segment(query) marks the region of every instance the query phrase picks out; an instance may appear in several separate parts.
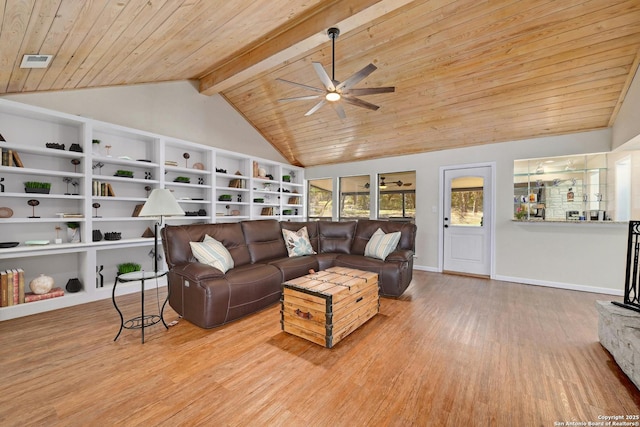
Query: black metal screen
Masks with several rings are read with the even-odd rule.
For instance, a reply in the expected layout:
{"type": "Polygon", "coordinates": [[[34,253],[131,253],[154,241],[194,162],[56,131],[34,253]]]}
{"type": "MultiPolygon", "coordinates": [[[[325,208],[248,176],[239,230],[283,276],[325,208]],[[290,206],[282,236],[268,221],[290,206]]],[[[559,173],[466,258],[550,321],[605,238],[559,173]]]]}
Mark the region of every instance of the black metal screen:
{"type": "Polygon", "coordinates": [[[629,221],[629,227],[628,238],[627,261],[626,269],[624,303],[614,302],[614,304],[633,310],[640,312],[640,298],[639,294],[640,280],[639,274],[640,240],[640,221],[629,221]]]}

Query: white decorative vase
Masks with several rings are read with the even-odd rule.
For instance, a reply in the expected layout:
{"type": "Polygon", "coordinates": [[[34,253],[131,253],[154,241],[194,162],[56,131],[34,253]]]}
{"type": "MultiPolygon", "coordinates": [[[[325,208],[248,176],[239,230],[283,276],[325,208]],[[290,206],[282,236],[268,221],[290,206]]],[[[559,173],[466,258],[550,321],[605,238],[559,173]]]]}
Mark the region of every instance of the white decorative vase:
{"type": "Polygon", "coordinates": [[[43,274],[39,274],[41,275],[32,280],[29,284],[30,290],[35,294],[45,294],[49,292],[53,288],[54,284],[54,279],[51,277],[43,274]]]}
{"type": "Polygon", "coordinates": [[[80,229],[79,227],[77,228],[67,228],[67,239],[69,243],[79,243],[81,239],[80,238],[80,229]]]}

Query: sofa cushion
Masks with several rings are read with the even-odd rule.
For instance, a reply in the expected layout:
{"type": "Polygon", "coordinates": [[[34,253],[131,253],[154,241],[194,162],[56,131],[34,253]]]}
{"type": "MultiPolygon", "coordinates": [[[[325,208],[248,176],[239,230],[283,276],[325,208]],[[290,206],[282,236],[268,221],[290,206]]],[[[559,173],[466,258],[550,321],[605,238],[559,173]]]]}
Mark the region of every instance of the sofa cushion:
{"type": "Polygon", "coordinates": [[[162,228],[161,233],[166,260],[169,268],[187,262],[195,261],[189,242],[200,242],[204,240],[205,235],[209,235],[223,244],[230,253],[233,259],[235,267],[247,264],[251,262],[250,255],[244,237],[241,225],[240,223],[220,223],[216,224],[206,224],[168,225],[162,228]]]}
{"type": "Polygon", "coordinates": [[[305,256],[282,258],[269,262],[269,264],[275,266],[281,271],[282,277],[281,281],[283,282],[291,279],[309,274],[309,270],[317,271],[320,269],[317,257],[315,255],[311,256],[305,256]]]}
{"type": "Polygon", "coordinates": [[[252,221],[244,221],[240,223],[244,234],[244,238],[251,257],[251,263],[257,263],[276,258],[287,257],[288,255],[279,223],[275,220],[254,220],[252,221]]]}
{"type": "Polygon", "coordinates": [[[318,226],[319,222],[317,221],[298,222],[294,221],[281,221],[280,224],[282,230],[290,230],[295,232],[299,230],[303,227],[307,227],[307,232],[312,248],[315,253],[319,253],[318,239],[319,241],[318,230],[318,226]]]}
{"type": "Polygon", "coordinates": [[[365,248],[371,237],[376,230],[380,229],[385,233],[389,233],[399,231],[401,235],[398,247],[400,249],[415,251],[416,225],[408,222],[400,222],[376,220],[359,220],[357,224],[356,230],[350,252],[348,253],[359,255],[364,255],[365,248]]]}
{"type": "Polygon", "coordinates": [[[385,234],[379,227],[371,237],[371,238],[365,247],[364,256],[376,258],[384,261],[390,253],[396,249],[401,236],[401,232],[396,232],[385,234]]]}
{"type": "Polygon", "coordinates": [[[282,233],[284,238],[289,257],[308,255],[317,253],[313,249],[308,235],[307,228],[303,226],[303,227],[296,231],[286,230],[288,229],[282,229],[282,233]]]}
{"type": "Polygon", "coordinates": [[[204,240],[201,242],[190,242],[191,249],[194,256],[200,263],[211,265],[224,273],[235,266],[230,253],[221,242],[220,242],[206,234],[204,240]]]}
{"type": "Polygon", "coordinates": [[[318,225],[319,229],[319,253],[343,253],[348,254],[350,251],[356,227],[356,221],[340,222],[336,222],[320,221],[318,225]]]}

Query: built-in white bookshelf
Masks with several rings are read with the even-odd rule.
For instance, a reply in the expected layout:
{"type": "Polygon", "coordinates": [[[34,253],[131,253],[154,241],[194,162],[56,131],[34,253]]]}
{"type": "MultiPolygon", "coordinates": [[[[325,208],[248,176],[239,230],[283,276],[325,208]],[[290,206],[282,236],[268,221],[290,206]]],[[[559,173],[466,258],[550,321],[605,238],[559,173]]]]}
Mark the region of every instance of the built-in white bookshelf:
{"type": "MultiPolygon", "coordinates": [[[[0,308],[0,321],[111,297],[118,263],[137,262],[146,270],[152,269],[154,237],[141,237],[153,229],[156,219],[139,217],[136,213],[154,188],[166,188],[172,191],[187,216],[165,218],[165,224],[176,224],[228,222],[254,219],[303,220],[305,216],[305,200],[304,169],[290,165],[148,132],[0,99],[0,133],[6,141],[0,143],[2,151],[20,160],[22,166],[0,165],[0,177],[3,190],[0,195],[0,232],[2,243],[18,242],[18,246],[0,249],[0,271],[20,268],[24,270],[26,291],[30,281],[41,274],[54,277],[56,287],[64,287],[70,278],[79,278],[84,287],[79,293],[67,293],[61,297],[0,308]],[[26,193],[25,182],[50,183],[50,193],[26,193]],[[69,242],[67,223],[79,224],[80,242],[69,242]]],[[[139,282],[118,285],[118,295],[140,291],[139,282]]],[[[144,286],[165,285],[167,280],[163,278],[144,286]]]]}

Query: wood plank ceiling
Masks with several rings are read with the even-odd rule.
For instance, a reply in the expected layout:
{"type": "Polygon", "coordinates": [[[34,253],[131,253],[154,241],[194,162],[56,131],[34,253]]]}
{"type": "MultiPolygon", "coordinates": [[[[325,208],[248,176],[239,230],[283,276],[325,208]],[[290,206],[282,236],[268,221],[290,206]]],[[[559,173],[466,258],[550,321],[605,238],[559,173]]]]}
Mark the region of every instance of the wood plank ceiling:
{"type": "Polygon", "coordinates": [[[640,0],[492,0],[348,0],[129,0],[0,0],[0,94],[74,89],[193,79],[198,80],[202,94],[222,94],[290,163],[307,166],[368,159],[605,128],[612,125],[636,70],[640,56],[640,0]],[[312,91],[275,81],[280,78],[319,88],[321,83],[310,62],[317,61],[331,74],[331,43],[325,31],[335,25],[342,31],[336,42],[335,78],[342,81],[371,62],[379,68],[355,87],[396,86],[396,92],[361,97],[381,107],[377,112],[345,104],[346,118],[341,120],[328,104],[309,116],[303,115],[319,101],[278,102],[280,98],[313,95],[312,91]],[[23,54],[55,54],[48,70],[20,69],[23,54]]]}

